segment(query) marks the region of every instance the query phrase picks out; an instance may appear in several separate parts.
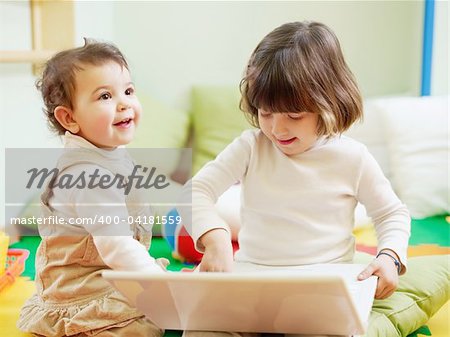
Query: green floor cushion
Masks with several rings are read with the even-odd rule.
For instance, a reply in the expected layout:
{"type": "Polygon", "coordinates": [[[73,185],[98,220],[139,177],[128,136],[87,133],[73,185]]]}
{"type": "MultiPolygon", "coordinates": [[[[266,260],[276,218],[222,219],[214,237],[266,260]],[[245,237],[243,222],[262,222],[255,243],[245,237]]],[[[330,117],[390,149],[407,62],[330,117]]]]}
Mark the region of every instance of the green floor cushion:
{"type": "Polygon", "coordinates": [[[414,332],[426,323],[449,299],[450,275],[449,271],[450,255],[437,255],[433,256],[423,256],[410,258],[408,262],[408,270],[406,274],[400,277],[399,287],[395,293],[387,299],[381,300],[375,300],[369,322],[367,337],[388,337],[406,336],[414,332]]]}
{"type": "Polygon", "coordinates": [[[421,219],[412,219],[411,224],[411,236],[409,242],[409,246],[416,246],[426,244],[430,244],[437,245],[441,247],[450,247],[450,227],[449,223],[446,219],[448,215],[439,215],[421,219]]]}
{"type": "Polygon", "coordinates": [[[373,337],[371,336],[384,337],[391,336],[393,337],[400,336],[396,330],[393,324],[386,315],[379,313],[373,310],[370,314],[369,323],[367,332],[366,337],[373,337]]]}

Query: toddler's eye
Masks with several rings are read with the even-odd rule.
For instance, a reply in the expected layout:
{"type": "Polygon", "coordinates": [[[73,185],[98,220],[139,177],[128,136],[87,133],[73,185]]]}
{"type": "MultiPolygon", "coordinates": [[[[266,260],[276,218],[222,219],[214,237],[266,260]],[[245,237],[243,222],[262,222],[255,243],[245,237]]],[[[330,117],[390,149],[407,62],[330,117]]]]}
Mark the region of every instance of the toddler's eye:
{"type": "Polygon", "coordinates": [[[99,99],[102,100],[107,100],[112,98],[112,95],[109,93],[104,93],[100,95],[99,99]]]}
{"type": "Polygon", "coordinates": [[[134,89],[135,88],[131,87],[127,89],[126,88],[125,94],[128,95],[132,95],[134,93],[134,89]]]}

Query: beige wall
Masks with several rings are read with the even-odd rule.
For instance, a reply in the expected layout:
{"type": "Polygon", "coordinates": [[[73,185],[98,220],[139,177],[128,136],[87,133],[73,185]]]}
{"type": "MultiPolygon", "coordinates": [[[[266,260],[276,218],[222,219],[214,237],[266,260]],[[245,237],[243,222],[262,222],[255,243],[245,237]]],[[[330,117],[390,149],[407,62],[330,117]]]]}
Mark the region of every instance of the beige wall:
{"type": "Polygon", "coordinates": [[[188,106],[188,93],[192,84],[238,84],[249,55],[263,36],[282,23],[299,20],[311,20],[322,21],[334,29],[341,41],[346,57],[358,80],[365,96],[375,96],[402,93],[419,94],[420,74],[423,4],[417,1],[313,1],[292,2],[171,2],[167,3],[139,2],[130,3],[118,2],[115,6],[115,17],[114,34],[115,40],[131,60],[134,75],[139,86],[147,92],[169,104],[184,108],[188,106]]]}
{"type": "MultiPolygon", "coordinates": [[[[237,85],[250,53],[263,36],[281,23],[297,20],[312,19],[324,22],[332,27],[340,38],[345,55],[359,82],[365,96],[391,95],[401,93],[418,94],[420,84],[420,73],[423,3],[418,1],[392,1],[266,2],[114,2],[78,1],[75,7],[76,43],[81,45],[83,35],[115,42],[128,56],[138,89],[171,106],[189,109],[189,90],[193,84],[226,84],[237,85]]],[[[47,132],[41,113],[40,99],[34,87],[35,79],[28,64],[0,64],[0,106],[3,117],[8,116],[9,123],[1,123],[1,136],[2,148],[6,146],[52,146],[59,143],[47,132]],[[33,134],[32,140],[21,134],[33,134]]],[[[26,49],[31,47],[28,1],[0,1],[0,49],[26,49]]],[[[55,21],[55,32],[61,26],[55,21]]]]}

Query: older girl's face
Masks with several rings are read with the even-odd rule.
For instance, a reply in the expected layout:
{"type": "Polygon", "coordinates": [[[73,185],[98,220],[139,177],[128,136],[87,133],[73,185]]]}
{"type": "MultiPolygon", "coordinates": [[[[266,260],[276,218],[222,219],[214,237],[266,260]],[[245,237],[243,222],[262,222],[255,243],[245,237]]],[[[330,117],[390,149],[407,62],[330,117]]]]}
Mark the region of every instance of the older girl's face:
{"type": "Polygon", "coordinates": [[[289,156],[300,154],[311,148],[318,138],[317,132],[318,120],[318,114],[307,112],[290,112],[274,113],[266,111],[262,109],[258,109],[258,118],[260,129],[272,142],[280,151],[289,156]]]}

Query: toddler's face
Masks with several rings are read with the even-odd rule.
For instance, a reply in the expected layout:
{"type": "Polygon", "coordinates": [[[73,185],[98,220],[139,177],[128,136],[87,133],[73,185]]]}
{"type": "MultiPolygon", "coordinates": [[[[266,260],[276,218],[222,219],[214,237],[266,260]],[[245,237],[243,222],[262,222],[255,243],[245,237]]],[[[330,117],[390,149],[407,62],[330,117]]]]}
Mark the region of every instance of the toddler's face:
{"type": "Polygon", "coordinates": [[[316,141],[318,137],[317,132],[318,114],[314,113],[304,112],[296,113],[298,112],[274,113],[268,112],[258,108],[258,119],[261,130],[283,153],[289,156],[302,153],[309,149],[316,141]]]}
{"type": "Polygon", "coordinates": [[[134,87],[128,69],[112,61],[99,66],[91,65],[83,65],[84,69],[76,73],[75,89],[73,105],[73,118],[78,125],[79,129],[78,135],[84,138],[98,147],[105,148],[114,148],[118,146],[127,144],[133,139],[136,127],[139,121],[142,109],[134,91],[134,87]]]}

